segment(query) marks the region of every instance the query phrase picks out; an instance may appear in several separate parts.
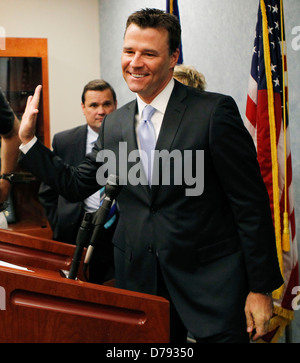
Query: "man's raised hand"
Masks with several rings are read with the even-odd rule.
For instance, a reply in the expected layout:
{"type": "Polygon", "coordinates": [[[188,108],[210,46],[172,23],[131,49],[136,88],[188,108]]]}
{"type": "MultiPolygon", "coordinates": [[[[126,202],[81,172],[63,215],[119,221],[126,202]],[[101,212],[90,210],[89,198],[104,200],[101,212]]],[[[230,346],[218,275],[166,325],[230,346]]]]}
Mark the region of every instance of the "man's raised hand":
{"type": "Polygon", "coordinates": [[[39,104],[42,87],[41,85],[40,85],[36,87],[36,88],[33,96],[29,96],[27,102],[24,114],[23,115],[19,131],[19,136],[21,141],[24,145],[31,141],[35,135],[37,115],[39,111],[38,106],[39,108],[39,104]]]}

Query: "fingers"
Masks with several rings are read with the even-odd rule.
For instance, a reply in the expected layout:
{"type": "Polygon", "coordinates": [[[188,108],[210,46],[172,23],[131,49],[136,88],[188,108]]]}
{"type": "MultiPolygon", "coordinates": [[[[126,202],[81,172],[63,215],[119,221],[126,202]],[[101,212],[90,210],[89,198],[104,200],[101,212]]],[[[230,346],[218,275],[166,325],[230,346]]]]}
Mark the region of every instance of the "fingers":
{"type": "Polygon", "coordinates": [[[36,87],[36,88],[33,96],[29,96],[27,100],[25,111],[23,115],[22,120],[19,131],[19,136],[23,144],[27,143],[34,137],[37,117],[40,98],[42,86],[40,85],[36,87]]]}
{"type": "Polygon", "coordinates": [[[254,331],[253,329],[253,334],[251,339],[254,341],[255,341],[267,334],[269,330],[269,327],[270,321],[266,321],[259,324],[258,324],[257,328],[256,325],[254,331]]]}
{"type": "Polygon", "coordinates": [[[27,100],[26,106],[25,113],[27,112],[35,114],[39,111],[38,110],[40,98],[42,86],[40,85],[39,84],[36,88],[33,96],[29,96],[27,100]]]}
{"type": "Polygon", "coordinates": [[[30,95],[27,99],[26,105],[26,109],[30,103],[33,96],[30,95]]]}
{"type": "Polygon", "coordinates": [[[252,339],[254,333],[255,335],[255,323],[253,319],[252,314],[248,311],[245,310],[246,319],[247,329],[247,333],[248,333],[250,338],[252,339]]]}
{"type": "Polygon", "coordinates": [[[42,86],[40,85],[38,85],[35,90],[34,94],[31,99],[31,102],[29,102],[33,105],[31,106],[35,109],[38,109],[40,98],[42,86]]]}
{"type": "Polygon", "coordinates": [[[249,334],[252,340],[255,341],[262,337],[263,336],[268,333],[270,321],[268,318],[265,318],[256,316],[256,319],[250,312],[246,311],[245,311],[247,327],[247,331],[249,334]]]}
{"type": "Polygon", "coordinates": [[[247,327],[247,331],[251,336],[252,340],[254,341],[258,339],[268,333],[269,325],[270,320],[273,314],[272,298],[263,294],[255,293],[250,292],[247,298],[245,308],[245,312],[247,327]]]}
{"type": "Polygon", "coordinates": [[[254,321],[252,315],[249,311],[245,311],[246,318],[247,330],[248,333],[252,333],[252,332],[254,328],[254,321]]]}

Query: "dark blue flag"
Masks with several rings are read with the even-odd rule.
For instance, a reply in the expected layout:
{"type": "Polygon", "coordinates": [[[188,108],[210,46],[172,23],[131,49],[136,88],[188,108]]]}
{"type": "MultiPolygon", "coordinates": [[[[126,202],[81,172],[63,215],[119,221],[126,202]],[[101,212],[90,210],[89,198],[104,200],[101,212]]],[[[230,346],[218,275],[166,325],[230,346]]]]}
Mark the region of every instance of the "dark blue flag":
{"type": "MultiPolygon", "coordinates": [[[[180,23],[179,9],[178,5],[178,1],[176,0],[166,0],[166,9],[167,13],[168,13],[175,15],[178,19],[180,23]]],[[[180,48],[179,46],[180,52],[179,58],[178,60],[178,64],[182,64],[183,62],[182,44],[182,42],[180,42],[180,48]]]]}

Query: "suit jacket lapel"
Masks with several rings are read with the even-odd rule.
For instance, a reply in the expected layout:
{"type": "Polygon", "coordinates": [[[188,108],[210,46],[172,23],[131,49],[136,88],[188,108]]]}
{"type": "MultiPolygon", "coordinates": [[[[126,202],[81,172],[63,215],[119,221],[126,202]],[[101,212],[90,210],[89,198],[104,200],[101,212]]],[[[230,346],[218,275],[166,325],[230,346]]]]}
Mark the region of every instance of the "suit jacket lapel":
{"type": "Polygon", "coordinates": [[[171,150],[173,142],[182,119],[186,106],[182,101],[186,96],[186,92],[185,88],[180,87],[176,81],[175,86],[168,103],[162,124],[159,136],[157,141],[156,148],[158,150],[171,150]]]}
{"type": "Polygon", "coordinates": [[[87,126],[83,127],[80,133],[81,134],[80,137],[81,139],[79,140],[78,138],[78,144],[77,144],[80,150],[81,155],[85,156],[86,154],[87,140],[88,126],[86,125],[87,126]]]}
{"type": "Polygon", "coordinates": [[[135,115],[137,111],[137,102],[136,100],[131,102],[127,105],[127,113],[124,113],[124,118],[121,123],[122,127],[122,133],[124,141],[127,142],[128,155],[131,151],[138,149],[135,132],[135,115]]]}
{"type": "MultiPolygon", "coordinates": [[[[166,150],[171,152],[173,143],[177,133],[185,111],[186,105],[182,102],[186,95],[186,90],[184,86],[175,81],[175,85],[168,104],[166,110],[163,120],[159,136],[157,141],[156,148],[157,151],[166,150]]],[[[160,187],[154,184],[151,189],[152,193],[152,199],[155,198],[157,192],[160,187]]],[[[159,168],[155,165],[153,167],[154,173],[159,172],[159,168]]],[[[162,169],[164,166],[162,164],[162,169]]]]}
{"type": "Polygon", "coordinates": [[[87,125],[83,125],[73,130],[67,135],[65,140],[59,139],[59,145],[56,144],[56,152],[60,157],[64,158],[75,165],[80,164],[85,157],[86,153],[87,125]],[[78,151],[74,154],[74,150],[78,151]],[[72,146],[71,148],[67,145],[72,146]]]}

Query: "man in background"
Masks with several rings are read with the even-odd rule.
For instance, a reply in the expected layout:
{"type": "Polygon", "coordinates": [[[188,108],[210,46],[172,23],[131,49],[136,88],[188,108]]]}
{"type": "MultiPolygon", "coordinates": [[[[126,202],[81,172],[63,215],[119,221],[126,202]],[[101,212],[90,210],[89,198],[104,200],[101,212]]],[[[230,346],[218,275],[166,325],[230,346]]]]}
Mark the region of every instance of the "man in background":
{"type": "MultiPolygon", "coordinates": [[[[91,152],[94,145],[97,139],[101,124],[105,116],[114,111],[117,107],[116,93],[109,83],[103,80],[96,79],[91,81],[84,87],[81,99],[81,105],[83,113],[86,119],[86,124],[70,129],[55,134],[52,142],[53,152],[71,166],[77,166],[84,160],[86,155],[91,152]]],[[[75,244],[77,233],[85,212],[93,213],[100,207],[100,190],[89,197],[79,202],[72,203],[58,193],[53,189],[42,182],[39,193],[39,199],[45,210],[47,218],[51,226],[53,233],[53,239],[64,243],[75,244]]],[[[93,253],[93,259],[90,264],[90,281],[102,283],[103,272],[112,266],[112,246],[111,241],[116,222],[116,215],[114,218],[107,227],[103,236],[103,241],[98,253],[93,253]],[[96,267],[96,260],[100,263],[96,267]],[[101,261],[96,259],[97,255],[101,261]]]]}

